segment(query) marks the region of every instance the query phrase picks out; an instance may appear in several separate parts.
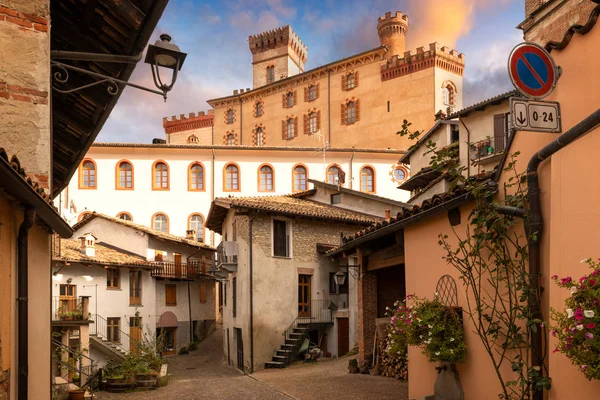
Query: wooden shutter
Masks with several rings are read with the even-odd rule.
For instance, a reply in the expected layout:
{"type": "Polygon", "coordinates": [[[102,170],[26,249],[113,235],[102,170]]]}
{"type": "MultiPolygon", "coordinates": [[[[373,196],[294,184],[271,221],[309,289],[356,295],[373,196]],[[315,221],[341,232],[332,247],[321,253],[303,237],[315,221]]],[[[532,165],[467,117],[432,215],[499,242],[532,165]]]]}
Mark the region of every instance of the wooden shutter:
{"type": "Polygon", "coordinates": [[[319,97],[320,90],[319,87],[319,83],[317,83],[316,86],[316,99],[320,98],[319,97]]]}
{"type": "Polygon", "coordinates": [[[287,126],[286,120],[282,120],[282,139],[285,140],[287,139],[287,126]]]}
{"type": "Polygon", "coordinates": [[[359,83],[359,72],[357,71],[355,72],[354,73],[354,87],[358,87],[359,83]]]}
{"type": "Polygon", "coordinates": [[[286,93],[282,94],[282,106],[283,108],[287,108],[286,94],[284,94],[286,93]]]}
{"type": "Polygon", "coordinates": [[[317,131],[320,130],[321,126],[320,117],[320,110],[318,111],[316,111],[316,116],[317,120],[316,125],[317,131]]]}
{"type": "Polygon", "coordinates": [[[341,106],[341,123],[342,125],[346,125],[347,120],[346,118],[346,114],[347,108],[345,103],[344,102],[341,106]]]}
{"type": "Polygon", "coordinates": [[[306,87],[304,89],[304,101],[307,102],[309,101],[309,89],[310,88],[306,87]]]}
{"type": "Polygon", "coordinates": [[[345,74],[343,74],[341,78],[341,82],[342,90],[345,91],[347,90],[347,79],[345,74]]]}
{"type": "Polygon", "coordinates": [[[207,287],[205,282],[201,282],[200,285],[200,294],[199,292],[200,303],[206,303],[207,301],[207,287]]]}
{"type": "Polygon", "coordinates": [[[360,120],[360,102],[357,98],[357,100],[355,100],[355,120],[358,121],[360,120]]]}
{"type": "Polygon", "coordinates": [[[489,144],[494,148],[496,152],[504,151],[505,147],[505,140],[506,134],[505,125],[505,114],[495,114],[494,117],[494,143],[489,144]]]}
{"type": "Polygon", "coordinates": [[[294,120],[294,137],[297,137],[299,133],[298,134],[299,129],[298,122],[298,117],[294,117],[293,122],[294,120]]]}
{"type": "Polygon", "coordinates": [[[296,89],[293,93],[293,105],[296,105],[297,103],[297,93],[296,89]]]}
{"type": "Polygon", "coordinates": [[[165,296],[166,294],[165,304],[168,306],[175,306],[177,305],[176,292],[176,285],[165,285],[165,296]]]}
{"type": "Polygon", "coordinates": [[[310,113],[306,114],[305,113],[303,117],[303,121],[304,135],[309,134],[309,117],[310,113]]]}

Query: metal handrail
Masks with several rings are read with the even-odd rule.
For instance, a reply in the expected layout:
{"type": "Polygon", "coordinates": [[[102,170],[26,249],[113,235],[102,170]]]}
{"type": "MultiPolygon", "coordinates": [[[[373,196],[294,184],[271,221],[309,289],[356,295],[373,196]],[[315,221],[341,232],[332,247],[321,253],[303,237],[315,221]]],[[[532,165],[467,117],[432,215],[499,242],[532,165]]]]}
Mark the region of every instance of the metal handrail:
{"type": "Polygon", "coordinates": [[[187,263],[166,262],[158,261],[153,264],[154,266],[151,272],[151,277],[172,278],[191,279],[195,279],[202,275],[208,275],[209,268],[210,266],[208,262],[202,261],[191,261],[187,263]]]}
{"type": "MultiPolygon", "coordinates": [[[[109,339],[108,331],[107,320],[103,317],[97,314],[92,314],[92,321],[94,321],[94,324],[90,325],[90,335],[95,335],[101,338],[109,339]]],[[[131,349],[132,344],[139,346],[140,342],[132,338],[126,333],[122,330],[118,328],[119,336],[119,342],[110,341],[110,343],[117,348],[128,354],[131,349]]]]}
{"type": "MultiPolygon", "coordinates": [[[[237,255],[227,255],[224,246],[225,242],[223,240],[217,247],[216,258],[216,262],[217,266],[219,266],[223,264],[237,264],[238,260],[237,261],[238,257],[237,255]]],[[[237,246],[237,242],[232,242],[235,243],[236,248],[237,246]]]]}
{"type": "Polygon", "coordinates": [[[485,157],[502,153],[505,151],[506,138],[505,135],[497,135],[490,137],[470,144],[471,150],[471,159],[480,159],[485,157]]]}
{"type": "MultiPolygon", "coordinates": [[[[77,351],[55,339],[51,339],[51,343],[56,347],[57,352],[63,353],[64,352],[68,353],[73,358],[77,360],[77,367],[71,364],[62,360],[60,356],[56,355],[53,356],[53,360],[63,367],[76,373],[81,378],[78,386],[82,387],[87,385],[90,389],[90,390],[99,388],[100,381],[98,373],[99,371],[93,359],[85,355],[81,351],[77,351]],[[83,359],[89,360],[89,365],[85,367],[82,364],[83,359]],[[87,377],[84,381],[83,377],[87,377]]],[[[72,383],[72,379],[67,376],[67,381],[72,383]]]]}
{"type": "Polygon", "coordinates": [[[88,316],[83,316],[83,302],[81,297],[77,298],[62,298],[59,296],[53,296],[53,321],[64,320],[83,320],[88,316]]]}

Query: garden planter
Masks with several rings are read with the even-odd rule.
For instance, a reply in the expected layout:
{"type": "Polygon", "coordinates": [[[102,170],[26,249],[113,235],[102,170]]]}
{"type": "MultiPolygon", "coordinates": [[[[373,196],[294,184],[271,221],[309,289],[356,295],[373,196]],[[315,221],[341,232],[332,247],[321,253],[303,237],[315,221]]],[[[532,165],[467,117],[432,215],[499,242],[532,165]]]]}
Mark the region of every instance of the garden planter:
{"type": "Polygon", "coordinates": [[[106,391],[113,393],[117,393],[124,392],[131,389],[135,386],[135,382],[131,382],[125,378],[107,378],[105,386],[106,391]]]}
{"type": "Polygon", "coordinates": [[[436,381],[434,385],[434,395],[425,397],[426,400],[464,400],[464,394],[457,370],[456,369],[455,364],[445,362],[441,362],[439,367],[435,367],[438,373],[436,381]]]}
{"type": "Polygon", "coordinates": [[[157,376],[152,374],[137,374],[136,377],[136,384],[137,388],[155,388],[157,383],[157,376]]]}
{"type": "Polygon", "coordinates": [[[70,400],[84,400],[85,398],[85,391],[83,390],[74,390],[69,392],[70,400]]]}

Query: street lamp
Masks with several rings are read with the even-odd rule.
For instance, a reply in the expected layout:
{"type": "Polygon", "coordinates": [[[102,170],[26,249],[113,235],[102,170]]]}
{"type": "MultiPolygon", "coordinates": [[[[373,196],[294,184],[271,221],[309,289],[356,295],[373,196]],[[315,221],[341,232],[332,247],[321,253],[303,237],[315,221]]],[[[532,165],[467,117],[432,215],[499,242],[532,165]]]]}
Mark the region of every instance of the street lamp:
{"type": "Polygon", "coordinates": [[[173,87],[176,81],[178,73],[184,62],[187,54],[180,51],[179,47],[171,42],[171,36],[167,34],[161,34],[159,40],[153,45],[149,45],[144,63],[150,64],[155,85],[159,90],[151,89],[109,76],[60,62],[55,60],[73,60],[103,63],[130,63],[134,64],[140,61],[142,57],[142,52],[134,56],[66,51],[56,50],[51,51],[51,67],[56,69],[53,75],[54,81],[64,84],[69,80],[69,70],[77,72],[100,79],[94,82],[71,89],[65,90],[52,85],[52,89],[58,93],[67,94],[104,83],[108,84],[106,91],[113,96],[120,92],[120,85],[129,86],[149,92],[162,95],[166,102],[167,94],[173,87]],[[171,83],[163,83],[160,76],[159,67],[173,70],[171,83]]]}
{"type": "Polygon", "coordinates": [[[334,274],[334,280],[337,286],[339,287],[344,285],[346,278],[346,273],[342,272],[343,271],[338,271],[338,272],[334,274]]]}

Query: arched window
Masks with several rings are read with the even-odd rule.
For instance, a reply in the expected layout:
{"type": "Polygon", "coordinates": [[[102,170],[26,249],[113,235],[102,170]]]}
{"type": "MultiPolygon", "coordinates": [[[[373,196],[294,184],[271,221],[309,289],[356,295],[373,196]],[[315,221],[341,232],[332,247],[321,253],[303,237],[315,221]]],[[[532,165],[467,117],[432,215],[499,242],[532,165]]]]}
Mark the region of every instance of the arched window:
{"type": "Polygon", "coordinates": [[[259,168],[258,184],[259,182],[259,191],[263,192],[266,191],[274,191],[274,184],[273,186],[274,179],[274,175],[273,168],[268,165],[264,165],[259,168]]]}
{"type": "Polygon", "coordinates": [[[195,135],[190,135],[188,138],[188,143],[199,143],[199,140],[197,136],[195,135]]]}
{"type": "Polygon", "coordinates": [[[294,93],[292,92],[288,92],[286,96],[286,106],[289,107],[293,107],[294,105],[294,93]]]}
{"type": "Polygon", "coordinates": [[[232,133],[231,133],[227,135],[226,140],[228,146],[234,146],[235,144],[235,135],[232,133]]]}
{"type": "Polygon", "coordinates": [[[355,122],[356,120],[356,113],[355,102],[351,101],[346,104],[346,122],[347,124],[351,124],[355,122]]]}
{"type": "Polygon", "coordinates": [[[116,184],[118,190],[129,190],[133,189],[134,185],[133,178],[133,167],[131,163],[127,161],[120,161],[117,165],[117,180],[116,184]]]}
{"type": "Polygon", "coordinates": [[[188,172],[188,191],[204,191],[204,169],[201,163],[197,162],[193,162],[189,167],[188,172]]]}
{"type": "Polygon", "coordinates": [[[188,223],[188,229],[197,231],[196,232],[196,240],[202,242],[204,241],[204,219],[202,215],[197,213],[195,214],[190,215],[188,223]]]}
{"type": "Polygon", "coordinates": [[[92,214],[92,213],[88,211],[84,211],[80,213],[78,217],[78,222],[82,220],[87,216],[92,214]]]}
{"type": "Polygon", "coordinates": [[[267,69],[267,83],[272,83],[274,80],[274,66],[268,66],[267,69]]]}
{"type": "Polygon", "coordinates": [[[309,115],[309,133],[312,134],[313,134],[317,132],[317,113],[315,112],[311,112],[309,115]]]}
{"type": "Polygon", "coordinates": [[[453,82],[449,81],[445,81],[442,87],[442,93],[443,101],[444,105],[449,106],[455,106],[456,88],[453,82]]]}
{"type": "Polygon", "coordinates": [[[94,161],[90,159],[84,159],[81,164],[79,171],[79,189],[97,189],[97,184],[96,165],[94,161]]]}
{"type": "Polygon", "coordinates": [[[337,165],[333,165],[328,168],[327,173],[327,183],[331,184],[336,185],[338,184],[339,176],[341,171],[339,167],[337,165]]]}
{"type": "Polygon", "coordinates": [[[317,97],[317,88],[315,84],[314,84],[310,86],[308,90],[308,100],[311,101],[316,99],[317,97]]]}
{"type": "Polygon", "coordinates": [[[375,192],[375,173],[373,168],[369,166],[366,166],[361,169],[361,177],[360,190],[364,192],[371,192],[369,193],[375,192]]]}
{"type": "Polygon", "coordinates": [[[354,73],[351,73],[346,76],[346,90],[349,90],[354,88],[355,86],[355,77],[354,73]]]}
{"type": "Polygon", "coordinates": [[[129,221],[133,221],[133,219],[130,213],[126,212],[119,212],[121,213],[117,214],[117,218],[121,219],[122,220],[129,221]]]}
{"type": "Polygon", "coordinates": [[[298,165],[293,168],[293,191],[302,191],[307,189],[307,184],[308,176],[306,167],[302,165],[298,165]]]}
{"type": "Polygon", "coordinates": [[[234,123],[235,119],[235,114],[233,109],[228,109],[226,112],[226,122],[227,124],[231,124],[234,123]]]}
{"type": "Polygon", "coordinates": [[[226,165],[225,169],[224,180],[224,186],[223,191],[240,191],[239,167],[235,164],[230,163],[226,165]]]}
{"type": "Polygon", "coordinates": [[[156,230],[164,233],[168,233],[169,229],[169,223],[168,218],[165,214],[159,213],[158,213],[153,216],[152,221],[152,227],[156,230]]]}
{"type": "Polygon", "coordinates": [[[168,165],[164,162],[160,161],[156,161],[153,165],[153,184],[152,190],[169,190],[169,170],[168,165]]]}
{"type": "Polygon", "coordinates": [[[256,130],[256,145],[259,146],[263,146],[264,144],[264,136],[263,129],[262,127],[258,127],[256,130]]]}
{"type": "Polygon", "coordinates": [[[295,122],[294,118],[288,118],[286,122],[286,126],[287,138],[290,139],[295,137],[295,122]]]}
{"type": "Polygon", "coordinates": [[[258,101],[257,103],[256,101],[256,111],[255,113],[257,117],[259,117],[263,115],[263,105],[262,101],[258,101]]]}

